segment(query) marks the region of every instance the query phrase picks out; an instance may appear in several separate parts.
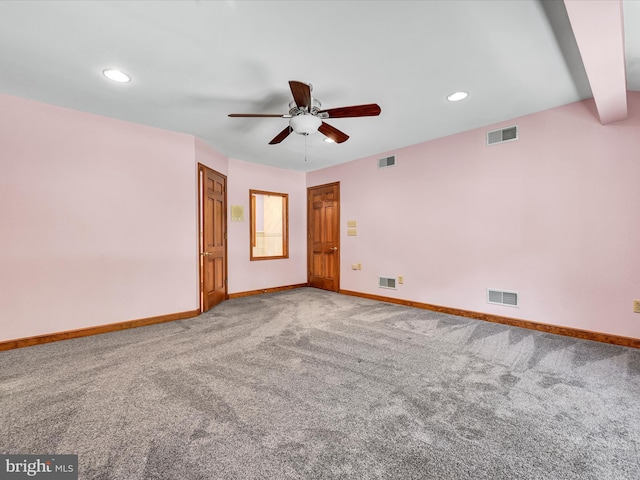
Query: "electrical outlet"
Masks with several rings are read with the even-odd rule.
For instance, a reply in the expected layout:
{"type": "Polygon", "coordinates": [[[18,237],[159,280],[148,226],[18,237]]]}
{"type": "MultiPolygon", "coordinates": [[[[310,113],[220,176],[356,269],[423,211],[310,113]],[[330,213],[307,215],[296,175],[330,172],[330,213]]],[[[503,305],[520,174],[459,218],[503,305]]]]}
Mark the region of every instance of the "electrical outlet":
{"type": "Polygon", "coordinates": [[[358,270],[358,264],[352,264],[352,270],[358,270]]]}
{"type": "Polygon", "coordinates": [[[634,300],[634,310],[632,310],[636,313],[640,313],[640,300],[634,300]]]}

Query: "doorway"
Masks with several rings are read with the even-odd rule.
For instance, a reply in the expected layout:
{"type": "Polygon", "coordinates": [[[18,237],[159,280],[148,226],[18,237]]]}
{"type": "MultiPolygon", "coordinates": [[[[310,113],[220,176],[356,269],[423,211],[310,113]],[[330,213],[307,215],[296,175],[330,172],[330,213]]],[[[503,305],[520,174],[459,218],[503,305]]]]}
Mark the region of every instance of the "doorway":
{"type": "Polygon", "coordinates": [[[339,292],[340,274],[340,184],[337,182],[308,188],[308,280],[310,286],[336,292],[339,292]]]}
{"type": "Polygon", "coordinates": [[[207,311],[228,298],[227,285],[227,263],[226,180],[225,176],[201,164],[198,165],[199,205],[199,247],[200,297],[200,313],[207,311]]]}

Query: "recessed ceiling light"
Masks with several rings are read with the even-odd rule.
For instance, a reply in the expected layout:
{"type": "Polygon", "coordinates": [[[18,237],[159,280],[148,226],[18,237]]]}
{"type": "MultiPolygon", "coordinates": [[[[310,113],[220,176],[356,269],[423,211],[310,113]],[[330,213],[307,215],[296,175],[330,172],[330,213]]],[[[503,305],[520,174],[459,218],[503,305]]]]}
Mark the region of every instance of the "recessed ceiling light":
{"type": "Polygon", "coordinates": [[[324,140],[324,142],[331,143],[335,143],[335,142],[332,138],[326,137],[324,140]]]}
{"type": "Polygon", "coordinates": [[[451,94],[447,96],[447,100],[454,102],[459,101],[465,99],[468,95],[468,93],[463,91],[459,91],[451,94]]]}
{"type": "Polygon", "coordinates": [[[101,73],[107,78],[113,81],[121,83],[126,83],[131,81],[131,77],[127,74],[119,70],[115,69],[106,69],[101,73]]]}

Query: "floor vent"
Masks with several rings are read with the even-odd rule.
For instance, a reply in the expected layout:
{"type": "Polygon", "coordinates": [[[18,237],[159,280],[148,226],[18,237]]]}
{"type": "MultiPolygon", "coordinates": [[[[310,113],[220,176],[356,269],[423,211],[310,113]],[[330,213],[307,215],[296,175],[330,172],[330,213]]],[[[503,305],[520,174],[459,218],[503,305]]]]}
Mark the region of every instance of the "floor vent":
{"type": "Polygon", "coordinates": [[[514,126],[506,128],[487,132],[487,145],[491,145],[513,141],[518,139],[518,131],[517,126],[514,126]]]}
{"type": "Polygon", "coordinates": [[[518,292],[487,289],[487,303],[496,304],[514,307],[519,307],[519,296],[518,292]]]}
{"type": "Polygon", "coordinates": [[[386,168],[395,166],[396,162],[395,156],[391,156],[387,157],[378,159],[378,169],[386,168]]]}
{"type": "Polygon", "coordinates": [[[392,289],[396,289],[396,280],[395,278],[385,277],[379,277],[379,287],[382,288],[392,289]]]}

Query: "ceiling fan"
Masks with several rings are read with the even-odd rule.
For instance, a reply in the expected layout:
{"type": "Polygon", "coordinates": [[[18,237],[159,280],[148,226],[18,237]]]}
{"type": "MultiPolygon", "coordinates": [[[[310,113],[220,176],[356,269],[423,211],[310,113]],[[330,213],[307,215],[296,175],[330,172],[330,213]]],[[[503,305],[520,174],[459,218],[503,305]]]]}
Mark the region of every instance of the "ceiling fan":
{"type": "Polygon", "coordinates": [[[382,109],[376,104],[369,104],[321,110],[321,102],[311,96],[312,84],[296,81],[288,81],[294,100],[289,103],[289,114],[229,114],[229,117],[274,117],[289,118],[289,125],[271,140],[268,144],[277,144],[283,141],[291,132],[306,135],[319,131],[327,137],[337,143],[344,143],[350,136],[323,121],[330,118],[339,118],[373,116],[378,116],[382,109]]]}

